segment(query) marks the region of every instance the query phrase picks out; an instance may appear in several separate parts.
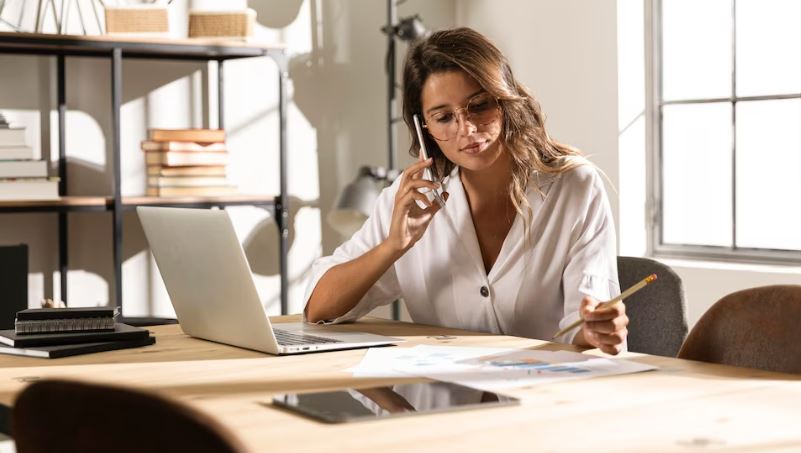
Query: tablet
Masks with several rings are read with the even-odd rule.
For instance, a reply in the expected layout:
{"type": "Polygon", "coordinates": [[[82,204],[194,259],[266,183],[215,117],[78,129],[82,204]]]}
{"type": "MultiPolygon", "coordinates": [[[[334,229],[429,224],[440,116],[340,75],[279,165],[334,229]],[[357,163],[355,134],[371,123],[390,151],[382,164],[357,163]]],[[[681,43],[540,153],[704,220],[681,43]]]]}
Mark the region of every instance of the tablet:
{"type": "Polygon", "coordinates": [[[273,399],[273,405],[328,423],[338,423],[431,413],[439,413],[452,411],[507,406],[520,404],[518,399],[495,393],[471,388],[456,384],[436,381],[380,387],[352,389],[326,392],[276,395],[273,399]]]}

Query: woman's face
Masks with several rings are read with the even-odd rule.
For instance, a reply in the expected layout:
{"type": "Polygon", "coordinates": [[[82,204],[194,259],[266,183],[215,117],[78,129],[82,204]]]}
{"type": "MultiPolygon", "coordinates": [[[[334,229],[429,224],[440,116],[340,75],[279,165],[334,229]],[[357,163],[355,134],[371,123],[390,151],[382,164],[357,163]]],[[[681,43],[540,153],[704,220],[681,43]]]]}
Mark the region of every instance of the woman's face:
{"type": "Polygon", "coordinates": [[[421,95],[423,117],[427,130],[450,161],[466,170],[479,171],[488,168],[497,161],[503,150],[499,138],[501,132],[502,114],[499,108],[495,108],[495,100],[484,91],[473,78],[462,71],[449,71],[430,75],[424,83],[421,95]]]}

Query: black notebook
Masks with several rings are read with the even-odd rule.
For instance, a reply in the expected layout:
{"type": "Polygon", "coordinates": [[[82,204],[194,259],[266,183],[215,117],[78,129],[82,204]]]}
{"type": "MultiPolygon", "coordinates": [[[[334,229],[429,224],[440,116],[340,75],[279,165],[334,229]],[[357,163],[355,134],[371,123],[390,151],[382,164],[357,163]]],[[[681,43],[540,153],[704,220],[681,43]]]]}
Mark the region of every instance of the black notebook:
{"type": "Polygon", "coordinates": [[[123,340],[140,340],[148,337],[149,333],[147,329],[127,325],[121,323],[117,323],[112,331],[81,332],[63,333],[29,334],[16,334],[14,330],[0,330],[0,343],[13,347],[21,348],[95,342],[99,342],[123,340]]]}
{"type": "Polygon", "coordinates": [[[83,354],[115,350],[139,347],[151,345],[155,343],[155,337],[149,336],[142,339],[71,344],[25,348],[5,347],[0,345],[0,354],[4,354],[43,358],[59,358],[83,354]]]}
{"type": "Polygon", "coordinates": [[[22,310],[16,313],[16,319],[20,321],[39,320],[66,319],[76,319],[114,317],[118,311],[116,307],[71,307],[67,308],[39,308],[22,310]]]}

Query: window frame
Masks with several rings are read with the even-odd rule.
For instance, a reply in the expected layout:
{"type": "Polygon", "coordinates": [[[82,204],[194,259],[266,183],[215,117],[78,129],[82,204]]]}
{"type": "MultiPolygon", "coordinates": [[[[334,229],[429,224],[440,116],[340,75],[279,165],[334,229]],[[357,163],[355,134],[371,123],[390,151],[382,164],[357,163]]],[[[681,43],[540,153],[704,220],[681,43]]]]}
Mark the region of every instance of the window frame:
{"type": "Polygon", "coordinates": [[[646,0],[645,11],[646,31],[646,104],[647,176],[649,194],[646,208],[647,238],[647,251],[649,255],[659,257],[755,263],[801,265],[801,251],[742,247],[737,247],[737,201],[736,197],[737,171],[736,108],[738,102],[791,99],[801,99],[801,93],[757,96],[736,96],[736,31],[736,12],[737,0],[732,0],[732,27],[731,34],[732,56],[732,90],[729,97],[664,101],[662,97],[662,4],[664,0],[646,0]],[[663,240],[663,193],[664,189],[662,173],[663,155],[663,117],[662,110],[664,106],[710,103],[729,102],[732,107],[732,184],[731,189],[732,211],[732,245],[728,247],[690,244],[666,244],[663,240]]]}

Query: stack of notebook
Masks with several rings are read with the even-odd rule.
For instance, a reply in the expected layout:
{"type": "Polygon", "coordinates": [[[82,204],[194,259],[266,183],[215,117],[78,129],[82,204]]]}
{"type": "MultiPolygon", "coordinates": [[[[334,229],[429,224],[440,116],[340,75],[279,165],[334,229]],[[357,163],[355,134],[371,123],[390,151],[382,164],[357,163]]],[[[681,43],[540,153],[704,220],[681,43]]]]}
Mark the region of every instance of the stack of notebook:
{"type": "MultiPolygon", "coordinates": [[[[27,145],[26,138],[26,129],[22,127],[11,127],[2,114],[0,114],[0,200],[14,200],[55,199],[59,198],[58,189],[58,178],[47,178],[47,162],[36,157],[32,147],[27,145]]],[[[2,9],[2,2],[0,2],[0,9],[2,9]]]]}
{"type": "Polygon", "coordinates": [[[14,329],[0,331],[0,354],[6,354],[48,358],[56,358],[88,353],[130,348],[154,344],[155,340],[150,334],[148,330],[116,322],[116,308],[97,307],[85,308],[54,308],[28,309],[17,312],[14,329]]]}

